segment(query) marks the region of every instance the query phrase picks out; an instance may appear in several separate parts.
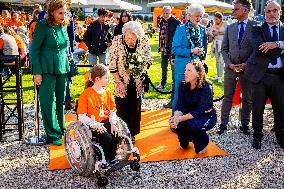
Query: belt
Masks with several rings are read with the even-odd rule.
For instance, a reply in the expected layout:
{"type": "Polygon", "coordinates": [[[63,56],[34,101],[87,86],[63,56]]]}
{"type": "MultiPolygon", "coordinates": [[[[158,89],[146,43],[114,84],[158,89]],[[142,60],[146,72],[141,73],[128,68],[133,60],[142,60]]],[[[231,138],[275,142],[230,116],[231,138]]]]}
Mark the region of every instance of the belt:
{"type": "Polygon", "coordinates": [[[281,75],[284,74],[284,69],[282,68],[268,68],[266,71],[266,73],[271,74],[277,75],[281,75]]]}

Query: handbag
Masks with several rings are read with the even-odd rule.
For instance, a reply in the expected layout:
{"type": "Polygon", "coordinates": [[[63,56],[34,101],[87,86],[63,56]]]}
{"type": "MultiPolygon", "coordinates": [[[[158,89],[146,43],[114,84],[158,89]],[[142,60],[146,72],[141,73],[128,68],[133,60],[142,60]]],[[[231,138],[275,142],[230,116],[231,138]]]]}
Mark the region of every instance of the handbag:
{"type": "Polygon", "coordinates": [[[79,74],[77,65],[75,63],[73,59],[70,59],[69,62],[70,70],[67,74],[68,77],[72,77],[78,75],[79,74]]]}

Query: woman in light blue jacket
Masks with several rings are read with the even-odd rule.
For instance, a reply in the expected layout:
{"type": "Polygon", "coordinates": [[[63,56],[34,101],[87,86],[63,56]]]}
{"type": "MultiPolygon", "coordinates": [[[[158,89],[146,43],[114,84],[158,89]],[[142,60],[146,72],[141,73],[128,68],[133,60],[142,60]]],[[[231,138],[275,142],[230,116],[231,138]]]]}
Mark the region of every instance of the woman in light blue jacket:
{"type": "Polygon", "coordinates": [[[172,108],[172,113],[175,111],[177,102],[179,86],[184,79],[185,68],[188,62],[194,59],[200,59],[201,61],[205,60],[205,57],[207,49],[207,37],[205,28],[199,24],[205,11],[203,6],[199,4],[193,4],[188,7],[187,11],[188,17],[188,22],[181,26],[177,28],[174,37],[172,45],[172,52],[174,60],[174,98],[172,108]]]}

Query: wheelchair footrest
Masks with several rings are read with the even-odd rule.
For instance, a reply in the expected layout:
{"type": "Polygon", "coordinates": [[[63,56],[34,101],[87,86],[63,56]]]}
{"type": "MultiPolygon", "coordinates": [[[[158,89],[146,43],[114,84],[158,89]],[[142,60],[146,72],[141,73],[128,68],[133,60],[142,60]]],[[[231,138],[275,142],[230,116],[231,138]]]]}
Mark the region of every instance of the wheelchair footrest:
{"type": "Polygon", "coordinates": [[[120,170],[124,167],[130,164],[131,161],[129,160],[123,160],[117,163],[107,170],[107,173],[116,172],[114,171],[120,170]]]}

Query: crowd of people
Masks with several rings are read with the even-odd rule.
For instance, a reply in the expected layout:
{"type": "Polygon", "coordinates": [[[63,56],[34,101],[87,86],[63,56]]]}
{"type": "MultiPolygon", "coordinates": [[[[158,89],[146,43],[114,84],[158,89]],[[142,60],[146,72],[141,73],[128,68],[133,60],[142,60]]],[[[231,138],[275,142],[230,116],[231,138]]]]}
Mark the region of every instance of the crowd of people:
{"type": "MultiPolygon", "coordinates": [[[[81,26],[76,15],[66,16],[68,12],[68,6],[64,0],[53,0],[48,2],[46,9],[36,8],[31,16],[26,16],[20,12],[12,12],[10,17],[8,11],[4,10],[0,19],[0,53],[6,55],[20,55],[24,65],[28,66],[29,61],[35,84],[39,86],[39,91],[42,117],[45,130],[49,142],[58,145],[62,145],[62,138],[66,128],[64,118],[64,105],[71,101],[69,84],[73,79],[66,74],[70,71],[69,63],[72,56],[77,65],[80,61],[79,56],[88,53],[91,77],[87,79],[86,88],[79,97],[77,111],[79,120],[88,126],[100,122],[105,125],[97,126],[96,133],[110,162],[114,157],[114,147],[117,142],[117,130],[113,120],[118,116],[127,124],[134,141],[134,136],[140,133],[141,110],[141,100],[143,96],[145,83],[143,75],[153,62],[149,41],[140,22],[132,20],[131,12],[122,11],[119,17],[114,17],[112,13],[103,8],[98,9],[96,19],[87,18],[84,26],[81,26]],[[111,73],[113,78],[114,94],[106,88],[111,73]]],[[[263,113],[266,100],[270,98],[274,112],[274,128],[278,144],[284,149],[284,102],[281,96],[284,91],[283,67],[284,61],[284,26],[280,21],[281,7],[275,0],[268,1],[265,7],[265,22],[261,24],[250,19],[249,14],[252,4],[247,0],[234,0],[233,16],[237,21],[231,25],[225,22],[222,13],[218,12],[214,13],[214,22],[209,27],[209,20],[203,6],[199,4],[191,4],[187,9],[187,18],[183,24],[171,14],[171,7],[167,6],[163,7],[163,14],[159,23],[159,51],[161,55],[161,64],[162,72],[161,83],[156,87],[164,90],[167,80],[168,65],[170,62],[172,73],[172,87],[174,91],[170,103],[164,106],[172,108],[172,115],[169,121],[172,131],[177,133],[181,148],[187,148],[189,141],[194,143],[196,153],[205,153],[210,137],[205,133],[216,125],[217,117],[213,104],[213,92],[211,84],[206,78],[207,69],[206,60],[208,43],[212,42],[211,55],[216,57],[216,80],[221,83],[224,71],[224,97],[221,110],[221,123],[217,134],[223,134],[227,129],[234,91],[238,80],[241,84],[242,100],[241,125],[240,129],[246,136],[250,134],[250,115],[252,110],[253,147],[257,149],[261,148],[263,113]]]]}

